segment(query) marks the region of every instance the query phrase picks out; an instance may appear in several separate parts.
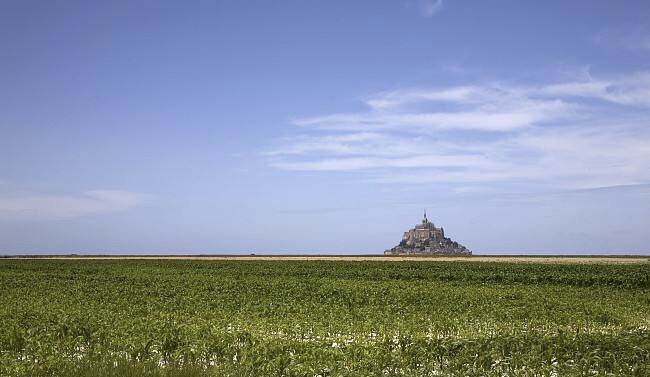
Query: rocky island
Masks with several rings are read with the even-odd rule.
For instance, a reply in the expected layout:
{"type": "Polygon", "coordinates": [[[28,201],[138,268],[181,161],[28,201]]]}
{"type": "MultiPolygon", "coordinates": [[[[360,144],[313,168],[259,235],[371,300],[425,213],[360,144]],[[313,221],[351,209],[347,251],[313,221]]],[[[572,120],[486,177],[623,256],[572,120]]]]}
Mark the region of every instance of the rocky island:
{"type": "Polygon", "coordinates": [[[457,242],[445,237],[443,227],[438,228],[431,222],[427,218],[425,209],[422,222],[406,232],[405,232],[399,245],[383,252],[387,255],[417,254],[434,255],[470,255],[473,253],[462,245],[457,242]]]}

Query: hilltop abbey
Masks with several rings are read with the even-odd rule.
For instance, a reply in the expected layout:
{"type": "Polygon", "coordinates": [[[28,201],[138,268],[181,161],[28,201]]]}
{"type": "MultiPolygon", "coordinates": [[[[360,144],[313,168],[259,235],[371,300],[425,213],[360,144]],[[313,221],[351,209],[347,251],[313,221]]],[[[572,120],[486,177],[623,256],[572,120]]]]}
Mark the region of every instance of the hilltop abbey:
{"type": "Polygon", "coordinates": [[[472,255],[471,251],[462,245],[445,237],[443,227],[438,228],[431,222],[427,218],[425,209],[422,221],[413,228],[405,232],[399,245],[391,249],[385,251],[384,255],[417,254],[448,255],[472,255]]]}

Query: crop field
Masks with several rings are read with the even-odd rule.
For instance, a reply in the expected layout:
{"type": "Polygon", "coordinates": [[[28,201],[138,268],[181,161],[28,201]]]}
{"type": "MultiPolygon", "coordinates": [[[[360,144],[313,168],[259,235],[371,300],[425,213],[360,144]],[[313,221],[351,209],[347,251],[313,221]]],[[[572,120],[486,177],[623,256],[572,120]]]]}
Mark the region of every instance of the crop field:
{"type": "Polygon", "coordinates": [[[650,376],[650,262],[636,263],[537,263],[449,261],[245,260],[40,260],[0,259],[0,376],[502,376],[650,376]]]}

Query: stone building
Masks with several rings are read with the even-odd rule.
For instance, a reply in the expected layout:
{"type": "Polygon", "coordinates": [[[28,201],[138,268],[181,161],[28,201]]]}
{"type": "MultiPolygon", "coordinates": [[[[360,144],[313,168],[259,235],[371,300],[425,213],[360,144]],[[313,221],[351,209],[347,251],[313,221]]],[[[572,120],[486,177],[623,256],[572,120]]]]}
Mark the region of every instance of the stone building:
{"type": "Polygon", "coordinates": [[[385,251],[384,255],[415,254],[429,254],[452,255],[471,255],[471,252],[465,247],[450,239],[445,237],[443,227],[438,228],[431,222],[427,218],[425,209],[422,221],[413,228],[405,232],[399,245],[391,249],[385,251]]]}

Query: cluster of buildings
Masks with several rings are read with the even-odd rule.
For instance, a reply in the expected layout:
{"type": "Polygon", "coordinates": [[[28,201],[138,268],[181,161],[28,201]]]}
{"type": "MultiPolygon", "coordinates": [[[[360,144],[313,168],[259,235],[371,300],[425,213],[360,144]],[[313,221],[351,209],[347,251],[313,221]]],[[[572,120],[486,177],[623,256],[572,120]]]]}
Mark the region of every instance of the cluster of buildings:
{"type": "Polygon", "coordinates": [[[443,227],[438,228],[431,222],[427,218],[426,209],[422,221],[413,228],[405,232],[399,245],[390,249],[385,251],[384,255],[419,254],[450,255],[472,255],[471,251],[457,242],[445,237],[443,227]]]}

